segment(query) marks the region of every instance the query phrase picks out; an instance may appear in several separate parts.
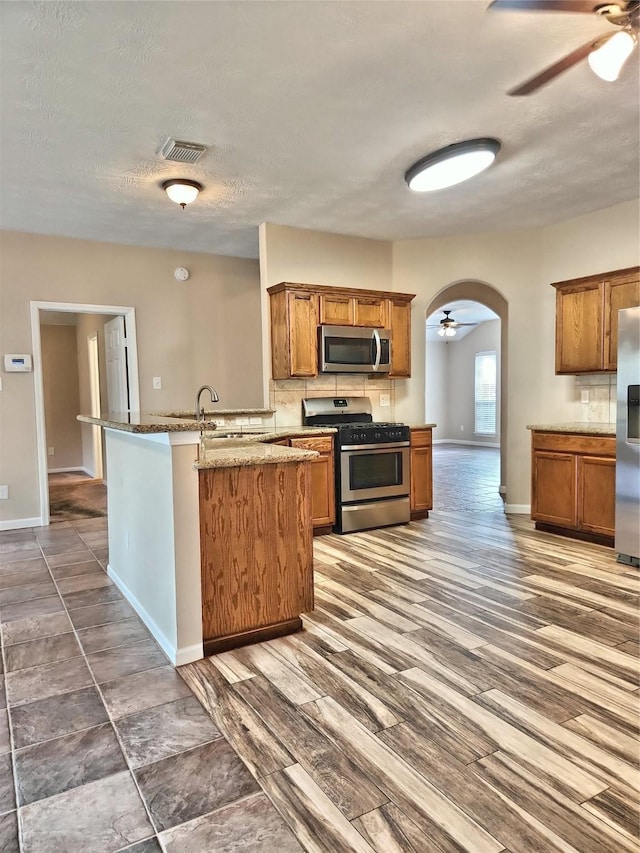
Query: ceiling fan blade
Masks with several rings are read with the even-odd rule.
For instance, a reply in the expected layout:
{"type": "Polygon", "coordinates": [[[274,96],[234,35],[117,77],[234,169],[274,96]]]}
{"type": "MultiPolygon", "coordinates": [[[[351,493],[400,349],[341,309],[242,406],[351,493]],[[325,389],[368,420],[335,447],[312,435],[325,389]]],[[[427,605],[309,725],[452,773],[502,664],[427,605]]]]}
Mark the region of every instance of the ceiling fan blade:
{"type": "Polygon", "coordinates": [[[527,95],[546,84],[588,56],[592,51],[597,41],[597,39],[584,44],[557,62],[547,68],[521,85],[507,92],[508,96],[520,96],[527,95]]]}
{"type": "Polygon", "coordinates": [[[597,0],[493,0],[488,9],[516,11],[531,11],[564,12],[593,13],[596,6],[598,5],[597,0]]]}

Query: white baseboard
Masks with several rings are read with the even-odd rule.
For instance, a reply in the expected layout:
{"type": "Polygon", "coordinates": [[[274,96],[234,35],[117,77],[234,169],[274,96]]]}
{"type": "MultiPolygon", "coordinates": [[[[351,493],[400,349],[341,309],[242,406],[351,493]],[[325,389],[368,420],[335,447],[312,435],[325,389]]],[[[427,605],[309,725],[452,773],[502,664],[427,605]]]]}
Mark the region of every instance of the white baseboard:
{"type": "Polygon", "coordinates": [[[202,643],[178,649],[163,633],[146,609],[112,567],[110,562],[107,567],[107,574],[114,582],[125,598],[132,606],[174,666],[180,666],[204,658],[203,647],[202,643]]]}
{"type": "Polygon", "coordinates": [[[497,448],[501,447],[499,443],[493,443],[465,440],[443,439],[435,439],[431,442],[434,444],[449,444],[464,445],[497,448]]]}
{"type": "Polygon", "coordinates": [[[87,469],[83,467],[61,467],[63,468],[48,469],[47,474],[60,473],[83,473],[88,476],[93,477],[93,473],[87,469]]]}
{"type": "Polygon", "coordinates": [[[505,504],[504,510],[505,514],[530,514],[531,510],[531,505],[505,504]]]}
{"type": "Polygon", "coordinates": [[[34,527],[47,526],[43,522],[41,517],[36,517],[32,518],[14,519],[12,520],[0,521],[0,530],[9,530],[34,527]]]}

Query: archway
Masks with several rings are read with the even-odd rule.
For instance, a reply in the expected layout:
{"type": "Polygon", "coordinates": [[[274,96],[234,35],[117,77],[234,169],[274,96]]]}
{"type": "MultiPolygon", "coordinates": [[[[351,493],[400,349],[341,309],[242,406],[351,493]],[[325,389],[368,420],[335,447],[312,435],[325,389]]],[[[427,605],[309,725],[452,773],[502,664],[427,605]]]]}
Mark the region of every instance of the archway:
{"type": "MultiPolygon", "coordinates": [[[[500,395],[501,399],[500,414],[500,492],[505,496],[507,476],[508,412],[508,302],[498,290],[485,282],[474,280],[464,280],[447,285],[428,304],[425,314],[425,320],[441,308],[451,302],[461,300],[475,302],[492,310],[500,320],[500,395]]],[[[424,358],[428,359],[428,346],[424,358]]],[[[426,412],[427,420],[430,412],[426,412]]]]}

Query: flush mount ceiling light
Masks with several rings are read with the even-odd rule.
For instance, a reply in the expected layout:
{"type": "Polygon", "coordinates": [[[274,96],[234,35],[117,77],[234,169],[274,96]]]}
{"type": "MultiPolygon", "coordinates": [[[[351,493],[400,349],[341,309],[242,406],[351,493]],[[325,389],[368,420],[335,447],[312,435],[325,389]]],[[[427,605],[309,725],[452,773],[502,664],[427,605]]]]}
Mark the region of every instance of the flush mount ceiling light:
{"type": "Polygon", "coordinates": [[[186,179],[172,179],[162,183],[162,189],[164,189],[171,200],[178,204],[184,209],[186,205],[194,201],[203,187],[199,182],[186,179]]]}
{"type": "Polygon", "coordinates": [[[410,189],[419,192],[432,191],[452,186],[467,180],[482,172],[492,164],[500,148],[498,140],[491,138],[479,138],[450,145],[431,153],[413,165],[405,174],[405,179],[410,189]]]}
{"type": "Polygon", "coordinates": [[[613,82],[617,80],[624,64],[635,48],[636,40],[634,33],[629,30],[623,30],[609,37],[588,55],[588,63],[595,75],[608,82],[613,82]]]}

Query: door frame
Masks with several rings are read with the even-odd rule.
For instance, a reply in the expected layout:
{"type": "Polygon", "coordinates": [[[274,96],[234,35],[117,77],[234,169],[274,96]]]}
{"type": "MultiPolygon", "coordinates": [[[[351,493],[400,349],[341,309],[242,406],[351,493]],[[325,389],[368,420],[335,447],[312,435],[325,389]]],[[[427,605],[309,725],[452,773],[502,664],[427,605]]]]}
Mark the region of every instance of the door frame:
{"type": "MultiPolygon", "coordinates": [[[[97,332],[91,332],[87,337],[89,376],[91,407],[91,415],[95,417],[100,414],[100,395],[99,352],[98,336],[97,332]]],[[[93,466],[93,479],[103,479],[103,461],[101,428],[97,426],[91,426],[92,436],[93,466]]]]}
{"type": "Polygon", "coordinates": [[[137,341],[135,309],[130,306],[99,305],[82,303],[69,303],[42,301],[30,301],[33,360],[36,435],[40,508],[40,525],[49,526],[49,496],[45,417],[40,324],[40,311],[54,311],[78,314],[93,314],[124,315],[128,350],[127,365],[131,410],[136,411],[140,410],[137,341]]]}

